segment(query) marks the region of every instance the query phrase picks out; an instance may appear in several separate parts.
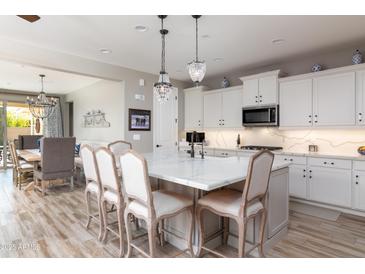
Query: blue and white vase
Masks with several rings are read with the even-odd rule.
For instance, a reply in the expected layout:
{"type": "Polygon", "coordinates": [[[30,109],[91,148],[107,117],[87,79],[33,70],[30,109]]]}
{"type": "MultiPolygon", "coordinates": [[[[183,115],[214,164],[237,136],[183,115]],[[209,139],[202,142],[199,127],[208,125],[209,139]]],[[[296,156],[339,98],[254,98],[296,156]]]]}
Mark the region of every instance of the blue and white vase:
{"type": "Polygon", "coordinates": [[[311,69],[312,72],[317,72],[322,70],[322,66],[319,64],[314,64],[311,69]]]}
{"type": "Polygon", "coordinates": [[[221,83],[221,87],[224,88],[226,88],[230,86],[230,84],[229,80],[225,77],[224,77],[221,83]]]}
{"type": "Polygon", "coordinates": [[[355,64],[361,64],[362,62],[362,53],[357,49],[354,53],[352,57],[352,63],[355,64]]]}

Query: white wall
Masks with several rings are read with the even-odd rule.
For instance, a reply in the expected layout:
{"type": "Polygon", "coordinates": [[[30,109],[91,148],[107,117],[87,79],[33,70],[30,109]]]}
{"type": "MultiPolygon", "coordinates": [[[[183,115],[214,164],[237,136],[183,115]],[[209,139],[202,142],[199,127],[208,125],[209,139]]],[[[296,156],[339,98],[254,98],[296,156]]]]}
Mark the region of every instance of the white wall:
{"type": "Polygon", "coordinates": [[[123,141],[125,136],[124,118],[125,112],[124,83],[120,82],[104,80],[101,80],[92,85],[70,93],[66,95],[67,102],[73,102],[74,106],[74,134],[77,140],[89,140],[109,142],[122,139],[123,141]],[[105,117],[108,122],[110,122],[110,127],[106,128],[87,128],[83,127],[83,117],[88,111],[99,110],[106,113],[105,117]]]}

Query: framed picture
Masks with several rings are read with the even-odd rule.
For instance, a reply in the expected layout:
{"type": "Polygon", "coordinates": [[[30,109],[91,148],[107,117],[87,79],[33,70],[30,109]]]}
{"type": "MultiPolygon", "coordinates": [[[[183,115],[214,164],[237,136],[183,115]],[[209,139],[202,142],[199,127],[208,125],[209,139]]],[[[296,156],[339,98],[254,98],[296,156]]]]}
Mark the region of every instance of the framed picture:
{"type": "Polygon", "coordinates": [[[151,111],[149,110],[133,109],[129,109],[129,130],[132,131],[140,130],[141,131],[150,131],[151,129],[151,111]]]}

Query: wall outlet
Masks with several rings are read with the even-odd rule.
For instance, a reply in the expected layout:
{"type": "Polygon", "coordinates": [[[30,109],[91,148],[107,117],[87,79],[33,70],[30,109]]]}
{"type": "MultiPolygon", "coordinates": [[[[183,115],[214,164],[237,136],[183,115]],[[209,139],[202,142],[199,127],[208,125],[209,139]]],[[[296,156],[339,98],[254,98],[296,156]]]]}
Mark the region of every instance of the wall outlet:
{"type": "Polygon", "coordinates": [[[143,79],[139,79],[139,86],[144,86],[145,84],[145,80],[143,79]]]}
{"type": "Polygon", "coordinates": [[[134,134],[133,136],[133,140],[138,141],[141,139],[141,138],[140,134],[134,134]]]}
{"type": "Polygon", "coordinates": [[[145,96],[142,94],[135,94],[135,99],[139,101],[144,101],[145,100],[145,96]]]}

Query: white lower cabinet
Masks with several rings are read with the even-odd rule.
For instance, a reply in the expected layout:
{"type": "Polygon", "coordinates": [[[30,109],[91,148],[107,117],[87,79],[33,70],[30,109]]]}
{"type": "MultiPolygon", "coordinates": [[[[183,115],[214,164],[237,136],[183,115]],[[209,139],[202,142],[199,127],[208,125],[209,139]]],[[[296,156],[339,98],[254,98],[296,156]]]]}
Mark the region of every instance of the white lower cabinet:
{"type": "Polygon", "coordinates": [[[321,167],[309,166],[308,169],[309,198],[311,200],[324,203],[340,206],[347,207],[351,207],[351,170],[340,169],[327,167],[321,167]]]}
{"type": "Polygon", "coordinates": [[[353,205],[353,209],[360,210],[364,210],[365,212],[365,161],[354,161],[353,179],[352,183],[353,205]]]}
{"type": "Polygon", "coordinates": [[[307,197],[307,178],[306,165],[290,165],[289,170],[289,194],[294,197],[306,199],[307,197]]]}

